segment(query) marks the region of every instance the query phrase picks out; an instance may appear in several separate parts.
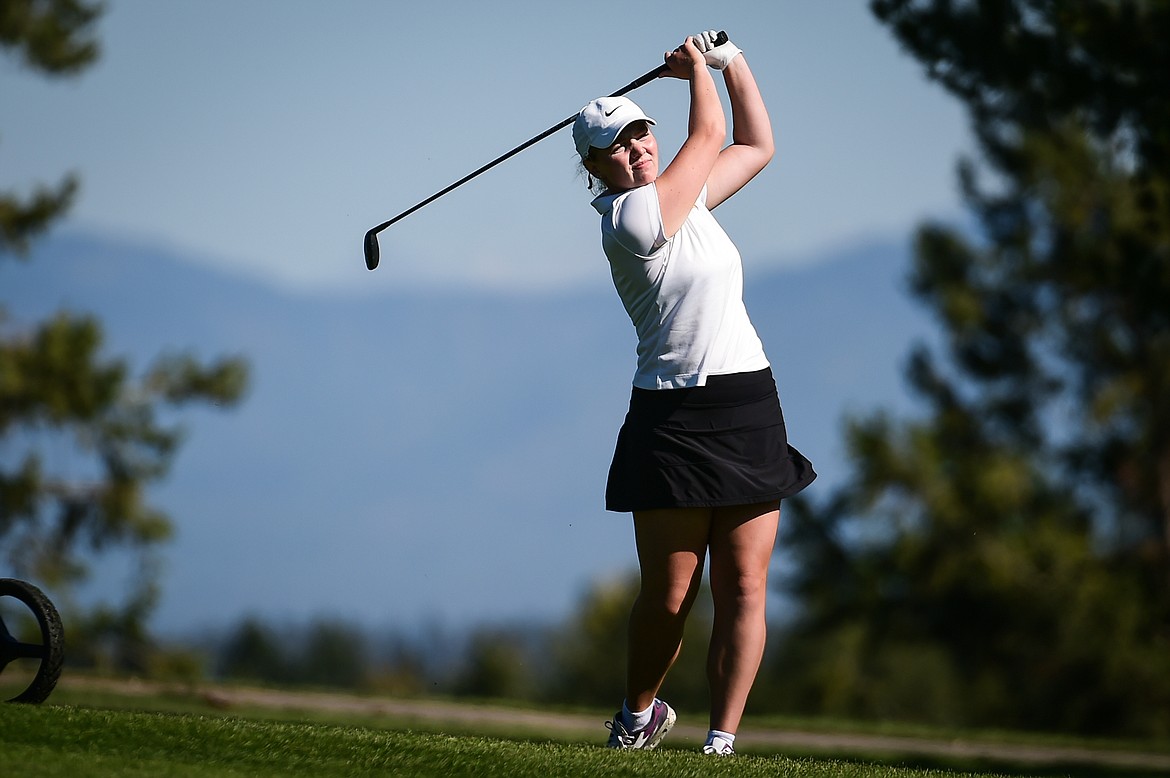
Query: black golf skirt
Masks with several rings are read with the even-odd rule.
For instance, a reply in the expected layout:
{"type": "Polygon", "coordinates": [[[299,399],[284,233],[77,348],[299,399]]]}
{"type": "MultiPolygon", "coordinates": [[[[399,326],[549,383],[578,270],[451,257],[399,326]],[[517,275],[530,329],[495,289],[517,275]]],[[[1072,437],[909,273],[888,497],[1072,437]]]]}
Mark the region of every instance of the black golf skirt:
{"type": "Polygon", "coordinates": [[[677,507],[711,507],[760,503],[790,497],[801,491],[817,476],[810,461],[789,444],[773,373],[769,368],[755,372],[709,377],[705,386],[662,390],[633,389],[628,413],[620,430],[606,488],[606,510],[624,512],[677,507]]]}

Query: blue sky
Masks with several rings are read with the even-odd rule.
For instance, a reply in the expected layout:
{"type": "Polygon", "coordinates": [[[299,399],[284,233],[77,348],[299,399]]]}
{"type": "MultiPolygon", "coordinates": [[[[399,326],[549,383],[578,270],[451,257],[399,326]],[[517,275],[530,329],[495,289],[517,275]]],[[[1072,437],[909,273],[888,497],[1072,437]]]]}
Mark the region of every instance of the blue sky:
{"type": "MultiPolygon", "coordinates": [[[[275,286],[313,294],[366,294],[394,288],[449,285],[535,290],[606,282],[589,197],[576,175],[570,135],[566,129],[394,226],[382,236],[384,266],[374,274],[364,270],[360,247],[364,230],[398,213],[660,63],[662,54],[689,33],[710,27],[725,29],[747,55],[770,108],[778,141],[777,161],[721,217],[749,263],[792,263],[878,235],[905,234],[924,216],[953,216],[958,207],[952,166],[969,139],[959,105],[929,83],[860,0],[780,0],[764,3],[645,2],[599,7],[542,1],[446,2],[232,0],[111,0],[99,29],[104,55],[95,67],[74,80],[49,80],[29,73],[10,58],[0,62],[0,188],[21,190],[74,169],[83,177],[83,192],[68,220],[70,226],[156,244],[275,286]]],[[[677,149],[686,117],[685,89],[680,81],[654,81],[631,95],[656,119],[662,147],[677,149]]]]}

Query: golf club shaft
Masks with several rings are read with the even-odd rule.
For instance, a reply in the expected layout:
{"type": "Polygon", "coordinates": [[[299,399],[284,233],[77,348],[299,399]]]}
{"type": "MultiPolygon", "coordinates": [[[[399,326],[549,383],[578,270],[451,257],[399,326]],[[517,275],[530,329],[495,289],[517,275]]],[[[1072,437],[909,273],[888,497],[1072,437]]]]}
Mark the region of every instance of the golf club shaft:
{"type": "MultiPolygon", "coordinates": [[[[574,114],[564,120],[479,168],[445,188],[374,228],[372,232],[380,232],[423,207],[540,141],[573,123],[578,114],[574,114]]],[[[611,95],[611,97],[621,96],[657,78],[668,68],[664,65],[647,73],[611,95]]]]}
{"type": "MultiPolygon", "coordinates": [[[[418,210],[538,142],[573,123],[578,114],[574,114],[520,145],[479,168],[471,173],[399,214],[369,230],[365,236],[364,247],[367,267],[370,271],[377,267],[380,253],[377,242],[377,234],[418,210]]],[[[611,97],[621,96],[658,78],[670,69],[664,64],[646,73],[608,96],[611,97]]],[[[721,44],[727,40],[726,33],[720,32],[715,44],[721,44]]]]}

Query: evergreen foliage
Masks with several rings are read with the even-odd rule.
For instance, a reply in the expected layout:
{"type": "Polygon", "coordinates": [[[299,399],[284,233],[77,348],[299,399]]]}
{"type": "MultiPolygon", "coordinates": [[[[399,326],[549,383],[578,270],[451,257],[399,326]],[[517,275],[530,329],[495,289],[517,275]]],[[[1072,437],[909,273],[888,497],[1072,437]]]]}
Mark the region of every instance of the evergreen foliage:
{"type": "Polygon", "coordinates": [[[925,409],[918,418],[896,419],[883,411],[850,421],[847,434],[853,475],[849,484],[819,504],[795,503],[787,518],[787,541],[801,565],[784,583],[804,608],[778,665],[796,673],[788,687],[793,703],[807,710],[1091,732],[1170,733],[1170,2],[1103,0],[1068,3],[1051,0],[874,0],[871,9],[934,80],[966,105],[981,159],[961,161],[957,175],[975,230],[928,223],[919,230],[909,288],[940,324],[940,345],[916,344],[907,360],[906,377],[925,409]]]}

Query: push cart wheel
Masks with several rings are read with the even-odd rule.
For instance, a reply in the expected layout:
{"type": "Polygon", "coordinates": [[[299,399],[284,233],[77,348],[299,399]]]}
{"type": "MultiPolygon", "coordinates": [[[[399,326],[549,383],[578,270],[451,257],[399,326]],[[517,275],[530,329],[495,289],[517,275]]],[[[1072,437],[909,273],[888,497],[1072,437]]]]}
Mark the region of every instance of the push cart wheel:
{"type": "Polygon", "coordinates": [[[54,605],[40,589],[29,583],[18,579],[0,578],[0,677],[0,690],[0,694],[10,702],[42,703],[54,689],[61,672],[64,656],[64,636],[60,617],[54,605]]]}

